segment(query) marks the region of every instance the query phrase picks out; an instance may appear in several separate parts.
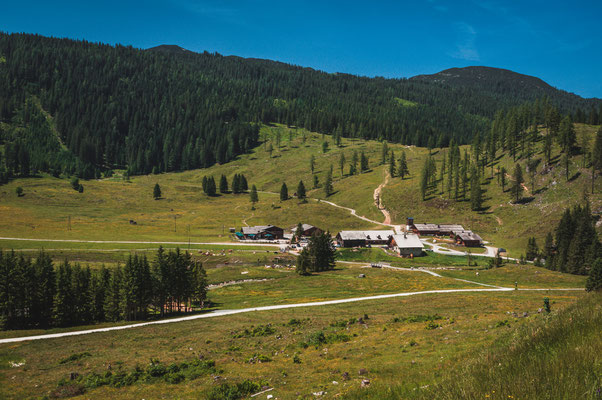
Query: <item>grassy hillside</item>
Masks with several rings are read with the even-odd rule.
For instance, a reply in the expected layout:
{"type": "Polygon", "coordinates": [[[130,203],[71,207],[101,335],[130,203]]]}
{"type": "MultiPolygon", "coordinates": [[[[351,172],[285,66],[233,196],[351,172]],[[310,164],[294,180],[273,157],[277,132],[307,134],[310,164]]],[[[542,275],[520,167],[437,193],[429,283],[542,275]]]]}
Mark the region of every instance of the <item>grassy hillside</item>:
{"type": "MultiPolygon", "coordinates": [[[[512,256],[518,257],[525,252],[527,237],[535,236],[541,248],[544,243],[545,235],[555,227],[566,208],[583,201],[583,193],[587,191],[592,210],[597,211],[602,208],[601,183],[597,181],[595,194],[591,195],[591,170],[582,168],[582,155],[573,156],[569,182],[566,180],[564,167],[560,163],[559,149],[555,147],[553,151],[551,169],[548,173],[541,174],[543,161],[539,166],[533,192],[530,177],[526,171],[526,160],[516,160],[522,165],[526,188],[524,195],[529,201],[524,204],[512,204],[508,184],[504,193],[495,176],[491,179],[491,167],[486,168],[482,187],[485,192],[484,212],[471,211],[469,201],[457,201],[448,198],[447,193],[440,193],[441,183],[438,183],[439,189],[435,195],[431,195],[426,201],[422,201],[420,190],[420,173],[426,154],[424,150],[413,148],[406,152],[411,173],[410,177],[405,179],[395,178],[383,190],[383,202],[390,212],[395,223],[402,223],[407,216],[414,217],[415,222],[458,223],[476,232],[486,240],[499,247],[507,248],[512,256]]],[[[584,134],[592,144],[598,126],[575,124],[579,144],[584,134]]],[[[498,158],[494,164],[494,170],[504,167],[511,174],[515,165],[510,155],[498,153],[498,158]]],[[[442,158],[446,156],[447,149],[434,149],[433,155],[439,169],[442,158]]],[[[542,144],[537,142],[535,158],[543,158],[541,152],[542,144]]]]}
{"type": "Polygon", "coordinates": [[[345,398],[378,399],[417,398],[424,399],[551,399],[599,399],[602,386],[602,364],[600,360],[602,345],[599,329],[602,323],[602,294],[596,293],[585,297],[565,309],[554,312],[550,315],[539,315],[530,323],[521,326],[504,335],[484,351],[475,351],[473,356],[463,360],[462,365],[448,369],[443,373],[444,377],[439,384],[410,389],[409,385],[400,385],[357,391],[345,398]]]}
{"type": "MultiPolygon", "coordinates": [[[[322,185],[332,165],[334,193],[328,200],[357,210],[357,214],[375,221],[384,221],[384,217],[373,201],[374,190],[385,182],[389,166],[381,164],[382,142],[344,139],[341,147],[335,146],[330,137],[298,129],[276,125],[262,127],[260,137],[274,148],[270,156],[265,144],[229,163],[200,170],[133,177],[129,183],[118,177],[101,180],[83,181],[84,193],[74,191],[67,180],[48,177],[19,179],[0,187],[0,211],[7,217],[0,220],[0,236],[10,237],[99,240],[170,241],[229,241],[228,228],[271,223],[288,229],[300,221],[316,225],[333,233],[345,229],[371,229],[379,226],[350,215],[349,211],[316,201],[325,198],[323,187],[313,189],[309,158],[315,157],[314,172],[322,185]],[[211,175],[218,180],[223,173],[230,181],[235,173],[244,173],[250,184],[257,184],[260,201],[253,211],[247,194],[208,197],[201,192],[202,176],[211,175]],[[303,180],[311,200],[305,205],[294,199],[281,202],[278,195],[282,183],[286,183],[291,195],[295,192],[299,180],[303,180]],[[365,152],[370,161],[370,170],[363,174],[348,176],[349,164],[354,152],[365,152]],[[164,198],[156,201],[151,197],[154,183],[160,183],[164,198]],[[339,167],[341,153],[346,160],[342,177],[339,167]],[[15,193],[16,186],[23,187],[25,196],[18,198],[15,193]],[[327,152],[322,151],[323,141],[330,143],[327,152]],[[136,221],[138,225],[130,225],[129,219],[136,221]]],[[[422,202],[419,187],[420,171],[428,153],[428,149],[389,144],[398,159],[403,149],[408,159],[410,176],[402,180],[398,177],[388,180],[381,194],[382,203],[391,214],[392,223],[403,225],[407,216],[413,216],[416,222],[459,223],[475,231],[495,246],[508,248],[510,256],[518,257],[524,252],[527,237],[535,236],[542,247],[546,233],[554,228],[565,208],[582,201],[582,193],[590,188],[591,171],[581,168],[582,156],[573,156],[569,182],[566,181],[556,147],[553,152],[553,162],[549,173],[536,175],[534,193],[529,176],[525,173],[527,189],[523,195],[531,200],[521,205],[511,204],[509,192],[503,192],[495,177],[491,179],[491,167],[486,168],[483,186],[485,192],[484,212],[472,212],[468,201],[449,200],[446,194],[437,193],[422,202]]],[[[26,244],[0,240],[1,247],[36,248],[76,248],[76,245],[34,243],[26,244]]],[[[598,181],[595,194],[589,196],[593,211],[602,210],[602,198],[598,181]]],[[[510,172],[514,164],[509,154],[501,154],[493,168],[505,167],[510,172]]],[[[592,140],[597,127],[577,124],[578,142],[583,134],[592,140]]],[[[434,149],[433,156],[438,162],[446,155],[447,149],[434,149]]],[[[124,248],[97,244],[95,248],[124,248]]],[[[524,168],[526,160],[519,160],[524,168]]]]}

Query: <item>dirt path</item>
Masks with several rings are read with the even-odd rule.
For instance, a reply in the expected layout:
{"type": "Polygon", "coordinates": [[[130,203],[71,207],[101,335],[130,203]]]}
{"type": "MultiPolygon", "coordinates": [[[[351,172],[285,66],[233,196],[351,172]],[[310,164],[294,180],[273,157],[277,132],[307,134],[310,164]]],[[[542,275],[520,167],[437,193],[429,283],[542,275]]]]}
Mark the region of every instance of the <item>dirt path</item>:
{"type": "Polygon", "coordinates": [[[385,218],[383,224],[387,225],[391,225],[391,219],[389,211],[385,209],[385,208],[382,204],[382,200],[381,195],[382,189],[387,185],[389,181],[390,175],[388,171],[384,170],[385,174],[385,179],[375,190],[373,195],[374,201],[375,206],[382,212],[385,218]]]}

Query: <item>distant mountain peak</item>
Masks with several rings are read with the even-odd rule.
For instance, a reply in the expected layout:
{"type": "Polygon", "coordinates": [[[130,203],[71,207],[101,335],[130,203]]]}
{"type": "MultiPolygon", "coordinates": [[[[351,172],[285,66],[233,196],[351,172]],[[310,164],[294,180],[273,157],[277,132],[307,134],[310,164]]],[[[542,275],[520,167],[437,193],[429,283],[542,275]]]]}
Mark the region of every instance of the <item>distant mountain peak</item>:
{"type": "Polygon", "coordinates": [[[147,51],[152,51],[169,53],[174,54],[192,53],[191,51],[183,48],[177,45],[173,45],[163,44],[164,45],[159,45],[154,47],[148,48],[147,51]]]}

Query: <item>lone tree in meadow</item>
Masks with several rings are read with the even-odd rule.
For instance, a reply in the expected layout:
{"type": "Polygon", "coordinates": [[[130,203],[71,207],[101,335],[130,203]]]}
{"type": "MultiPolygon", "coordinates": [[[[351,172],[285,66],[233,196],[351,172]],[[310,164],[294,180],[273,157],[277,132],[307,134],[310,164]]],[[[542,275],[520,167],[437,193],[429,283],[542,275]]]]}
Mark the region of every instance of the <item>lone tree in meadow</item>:
{"type": "Polygon", "coordinates": [[[303,201],[304,203],[307,202],[306,197],[306,190],[304,184],[302,180],[300,180],[297,189],[297,198],[303,201]]]}
{"type": "Polygon", "coordinates": [[[252,210],[256,209],[255,208],[255,203],[257,203],[259,201],[258,196],[257,189],[255,185],[253,185],[250,192],[250,200],[252,203],[252,210]]]}
{"type": "Polygon", "coordinates": [[[160,198],[161,198],[161,189],[159,184],[157,182],[154,187],[153,194],[154,199],[156,200],[160,198]]]}
{"type": "Polygon", "coordinates": [[[312,236],[307,247],[303,250],[297,260],[297,272],[302,275],[307,275],[312,272],[317,272],[331,270],[335,268],[336,253],[331,236],[329,232],[315,234],[312,236]]]}
{"type": "Polygon", "coordinates": [[[281,187],[280,194],[280,199],[281,201],[285,201],[288,200],[289,196],[288,193],[288,189],[286,183],[283,183],[281,187]]]}
{"type": "Polygon", "coordinates": [[[512,198],[514,198],[516,203],[518,203],[522,196],[523,189],[522,185],[524,182],[523,173],[520,164],[516,163],[514,169],[512,185],[511,184],[510,190],[512,198]]]}
{"type": "Polygon", "coordinates": [[[17,187],[15,191],[18,197],[22,197],[23,195],[23,188],[19,186],[20,187],[17,187]]]}
{"type": "Polygon", "coordinates": [[[309,165],[310,163],[310,169],[312,174],[314,173],[315,167],[315,159],[314,155],[311,155],[309,165]]]}
{"type": "Polygon", "coordinates": [[[332,175],[331,171],[328,171],[326,177],[324,185],[324,193],[326,197],[329,197],[333,192],[334,191],[332,181],[332,175]]]}

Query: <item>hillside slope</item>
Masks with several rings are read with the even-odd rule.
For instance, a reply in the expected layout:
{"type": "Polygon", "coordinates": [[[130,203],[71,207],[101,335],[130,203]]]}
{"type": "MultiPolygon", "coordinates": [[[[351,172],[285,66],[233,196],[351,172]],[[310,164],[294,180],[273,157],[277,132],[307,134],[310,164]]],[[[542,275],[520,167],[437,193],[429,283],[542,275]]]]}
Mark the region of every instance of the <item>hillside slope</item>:
{"type": "MultiPolygon", "coordinates": [[[[577,113],[580,109],[588,114],[592,108],[599,114],[602,109],[602,99],[585,99],[575,94],[553,87],[539,78],[519,73],[505,69],[481,66],[470,66],[462,68],[450,68],[434,74],[414,76],[409,80],[419,82],[433,82],[452,87],[469,88],[480,92],[484,92],[500,99],[510,97],[524,101],[533,101],[547,96],[553,104],[558,104],[566,112],[577,113]]],[[[600,123],[597,121],[587,121],[591,123],[600,123]]]]}

